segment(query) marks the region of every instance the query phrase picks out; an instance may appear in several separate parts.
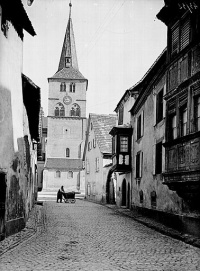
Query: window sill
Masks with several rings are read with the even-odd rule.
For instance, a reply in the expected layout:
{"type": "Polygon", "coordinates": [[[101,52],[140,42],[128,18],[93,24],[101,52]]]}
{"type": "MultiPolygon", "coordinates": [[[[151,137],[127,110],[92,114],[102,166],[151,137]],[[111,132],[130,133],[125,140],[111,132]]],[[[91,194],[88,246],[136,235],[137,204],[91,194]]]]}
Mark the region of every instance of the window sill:
{"type": "Polygon", "coordinates": [[[143,137],[142,135],[140,138],[136,139],[136,142],[139,144],[143,137]]]}
{"type": "Polygon", "coordinates": [[[142,177],[137,177],[135,178],[137,182],[140,182],[142,177]]]}
{"type": "Polygon", "coordinates": [[[155,123],[154,127],[161,126],[164,124],[165,118],[163,116],[163,119],[158,122],[156,122],[156,125],[155,123]]]}

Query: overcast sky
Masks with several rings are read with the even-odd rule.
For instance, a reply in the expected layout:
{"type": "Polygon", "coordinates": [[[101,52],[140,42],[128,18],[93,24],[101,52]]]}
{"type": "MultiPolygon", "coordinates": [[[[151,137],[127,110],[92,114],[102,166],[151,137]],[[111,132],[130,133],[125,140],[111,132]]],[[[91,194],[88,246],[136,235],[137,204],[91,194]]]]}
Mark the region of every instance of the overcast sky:
{"type": "MultiPolygon", "coordinates": [[[[87,102],[87,113],[112,114],[117,104],[126,90],[139,81],[166,46],[166,26],[155,17],[164,4],[164,0],[72,0],[72,19],[75,38],[76,48],[80,72],[88,79],[87,102]]],[[[31,7],[26,8],[29,17],[38,36],[32,37],[25,32],[24,45],[24,62],[23,73],[29,77],[41,88],[42,104],[46,116],[48,105],[48,85],[47,78],[55,74],[57,70],[66,28],[69,16],[69,0],[35,0],[31,7]]]]}

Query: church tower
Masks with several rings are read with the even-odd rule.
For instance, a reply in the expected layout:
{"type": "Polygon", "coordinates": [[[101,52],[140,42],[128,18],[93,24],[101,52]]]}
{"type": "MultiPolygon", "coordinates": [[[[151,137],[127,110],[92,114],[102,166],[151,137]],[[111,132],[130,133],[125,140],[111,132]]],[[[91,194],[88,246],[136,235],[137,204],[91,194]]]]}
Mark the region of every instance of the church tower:
{"type": "Polygon", "coordinates": [[[69,3],[70,9],[68,22],[65,35],[59,63],[57,72],[52,77],[48,78],[49,85],[48,108],[48,124],[46,150],[46,158],[43,183],[43,188],[49,190],[58,190],[63,184],[65,191],[79,191],[84,192],[84,173],[82,169],[82,154],[84,146],[86,127],[86,95],[88,80],[79,72],[74,35],[71,14],[71,2],[69,3]]]}

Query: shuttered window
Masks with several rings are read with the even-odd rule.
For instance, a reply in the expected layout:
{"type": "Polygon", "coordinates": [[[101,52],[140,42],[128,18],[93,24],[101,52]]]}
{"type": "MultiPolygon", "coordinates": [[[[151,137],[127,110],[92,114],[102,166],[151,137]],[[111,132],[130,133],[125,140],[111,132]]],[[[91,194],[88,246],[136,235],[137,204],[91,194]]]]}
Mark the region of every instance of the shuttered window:
{"type": "Polygon", "coordinates": [[[170,67],[169,72],[169,89],[171,90],[175,88],[178,84],[178,64],[177,62],[175,63],[170,67]]]}
{"type": "Polygon", "coordinates": [[[187,80],[188,74],[188,59],[187,55],[181,59],[179,63],[179,69],[180,77],[179,75],[180,83],[184,81],[186,78],[187,80]]]}
{"type": "Polygon", "coordinates": [[[157,95],[156,111],[156,123],[159,123],[163,118],[163,88],[157,95]]]}
{"type": "Polygon", "coordinates": [[[140,152],[137,152],[136,157],[136,178],[141,178],[142,176],[142,168],[143,158],[143,154],[140,150],[140,152]]]}
{"type": "Polygon", "coordinates": [[[190,42],[190,34],[191,30],[190,23],[190,19],[188,18],[184,18],[186,19],[183,19],[178,22],[171,27],[171,54],[172,56],[185,48],[190,42]]]}
{"type": "Polygon", "coordinates": [[[181,33],[180,46],[180,50],[184,49],[189,43],[190,41],[190,23],[189,19],[185,20],[184,20],[181,27],[181,33]]]}
{"type": "Polygon", "coordinates": [[[187,133],[187,108],[188,107],[184,106],[180,109],[180,134],[181,136],[185,136],[187,133]]]}
{"type": "Polygon", "coordinates": [[[139,116],[138,115],[137,122],[137,140],[141,138],[143,136],[144,132],[144,112],[143,110],[139,116]]]}
{"type": "Polygon", "coordinates": [[[118,125],[122,125],[123,123],[123,114],[124,108],[122,107],[121,106],[118,112],[118,125]]]}
{"type": "Polygon", "coordinates": [[[175,114],[171,114],[173,115],[169,116],[169,132],[168,130],[169,136],[169,140],[173,140],[177,138],[177,118],[175,114]]]}
{"type": "Polygon", "coordinates": [[[198,98],[195,97],[195,110],[194,108],[195,118],[195,125],[196,131],[200,131],[200,97],[196,97],[198,98]]]}
{"type": "Polygon", "coordinates": [[[161,174],[162,172],[162,142],[160,142],[156,144],[156,160],[155,167],[156,165],[155,172],[157,174],[161,174]]]}
{"type": "Polygon", "coordinates": [[[173,54],[178,52],[179,48],[178,49],[179,45],[179,27],[180,26],[176,25],[174,26],[173,26],[171,30],[172,32],[172,40],[171,53],[173,54]]]}

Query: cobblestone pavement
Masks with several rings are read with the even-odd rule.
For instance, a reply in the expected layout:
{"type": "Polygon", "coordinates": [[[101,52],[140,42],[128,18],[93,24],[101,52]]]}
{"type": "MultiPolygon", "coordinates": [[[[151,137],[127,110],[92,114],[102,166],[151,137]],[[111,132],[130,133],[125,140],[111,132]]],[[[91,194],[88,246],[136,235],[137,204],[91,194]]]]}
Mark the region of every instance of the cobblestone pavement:
{"type": "Polygon", "coordinates": [[[120,270],[139,271],[173,271],[177,270],[184,271],[200,271],[200,249],[160,233],[139,223],[131,218],[104,206],[82,200],[77,200],[75,204],[70,204],[51,202],[45,202],[44,207],[46,218],[42,220],[43,224],[42,230],[38,231],[34,235],[17,246],[1,255],[0,260],[0,271],[13,271],[58,270],[69,271],[67,270],[100,271],[116,271],[120,270]]]}

